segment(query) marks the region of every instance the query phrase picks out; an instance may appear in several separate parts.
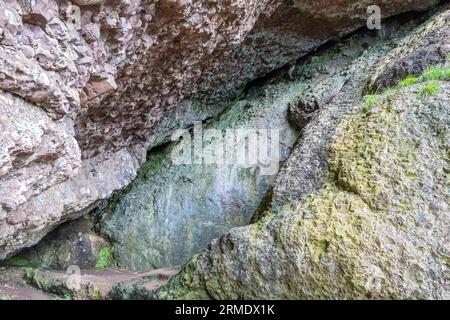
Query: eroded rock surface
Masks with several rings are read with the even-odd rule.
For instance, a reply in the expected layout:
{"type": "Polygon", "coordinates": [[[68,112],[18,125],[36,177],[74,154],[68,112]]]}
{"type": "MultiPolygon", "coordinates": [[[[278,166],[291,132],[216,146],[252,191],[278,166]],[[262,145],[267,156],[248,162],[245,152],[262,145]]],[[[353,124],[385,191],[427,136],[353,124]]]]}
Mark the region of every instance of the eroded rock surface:
{"type": "Polygon", "coordinates": [[[379,4],[385,16],[412,10],[423,10],[438,2],[433,0],[393,1],[387,3],[383,1],[341,1],[335,4],[326,2],[269,0],[261,1],[187,1],[149,0],[61,1],[1,0],[0,6],[0,86],[2,99],[0,124],[2,128],[0,174],[0,260],[20,249],[34,244],[61,222],[80,216],[132,180],[145,155],[146,142],[150,138],[159,143],[163,142],[177,126],[191,124],[183,121],[167,122],[168,117],[193,101],[203,101],[209,111],[198,115],[203,118],[220,112],[234,95],[240,92],[247,82],[303,55],[330,39],[346,34],[366,23],[368,5],[379,4]],[[27,141],[27,131],[21,129],[21,120],[10,122],[11,107],[22,106],[33,137],[27,141]],[[9,92],[23,99],[11,98],[9,92]]]}
{"type": "Polygon", "coordinates": [[[72,266],[76,266],[81,269],[93,269],[97,267],[105,268],[114,265],[111,248],[109,242],[96,234],[93,230],[94,223],[91,216],[86,215],[76,220],[68,222],[62,225],[47,235],[36,245],[30,248],[26,248],[12,258],[1,262],[0,264],[9,267],[27,267],[38,268],[42,270],[61,270],[65,271],[72,266]]]}
{"type": "MultiPolygon", "coordinates": [[[[352,49],[344,49],[344,54],[340,56],[325,54],[316,59],[315,63],[332,66],[323,68],[328,77],[318,77],[318,73],[311,75],[316,79],[298,105],[293,106],[294,114],[305,115],[305,100],[309,101],[312,95],[316,101],[324,101],[332,93],[332,99],[326,104],[322,103],[317,105],[322,107],[319,117],[314,117],[303,130],[303,138],[286,162],[277,178],[274,188],[272,203],[273,207],[281,206],[291,200],[296,200],[306,194],[318,189],[327,180],[328,164],[328,145],[335,134],[337,126],[345,115],[354,108],[355,102],[365,93],[373,91],[367,89],[378,86],[383,93],[383,83],[388,83],[392,86],[408,76],[420,74],[426,67],[445,62],[448,58],[450,28],[448,22],[449,16],[448,11],[444,11],[419,28],[415,32],[411,32],[404,28],[402,37],[402,28],[397,27],[397,36],[390,40],[380,42],[375,48],[365,54],[360,59],[355,60],[347,70],[339,70],[339,64],[333,61],[347,60],[351,59],[352,49]],[[424,59],[421,53],[426,52],[429,59],[424,59]],[[400,68],[402,73],[395,72],[395,68],[400,68]],[[415,66],[409,69],[404,65],[415,66]],[[336,93],[336,87],[341,89],[336,93]],[[341,87],[342,81],[346,84],[341,87]]],[[[306,67],[298,71],[310,75],[312,73],[306,67]]]]}
{"type": "MultiPolygon", "coordinates": [[[[386,41],[380,43],[377,48],[365,53],[363,48],[380,40],[361,33],[329,50],[315,54],[287,74],[281,74],[270,80],[271,84],[251,89],[248,95],[233,104],[220,116],[204,125],[201,133],[198,127],[188,136],[189,140],[171,144],[163,149],[150,155],[140,171],[136,180],[124,191],[115,195],[113,199],[96,214],[101,216],[97,229],[114,243],[116,259],[121,268],[144,270],[183,264],[189,258],[205,249],[210,242],[232,228],[246,225],[252,220],[256,219],[264,204],[279,168],[287,158],[299,135],[289,122],[289,120],[301,130],[315,114],[314,110],[310,110],[304,105],[314,102],[317,110],[336,98],[338,102],[343,97],[361,96],[363,79],[368,78],[367,65],[372,65],[391,48],[386,41]],[[249,146],[244,139],[230,139],[229,133],[233,134],[246,129],[257,129],[278,131],[280,138],[274,143],[267,141],[264,146],[270,152],[279,154],[279,160],[271,172],[267,173],[267,165],[261,166],[261,159],[257,159],[259,164],[240,166],[236,155],[249,146]],[[228,164],[217,165],[208,161],[209,152],[213,155],[222,149],[224,159],[229,159],[228,164]],[[177,163],[181,159],[174,159],[172,155],[179,154],[186,159],[186,152],[191,164],[177,163]],[[198,155],[198,136],[203,135],[203,154],[198,155]],[[294,115],[305,114],[300,123],[294,115]],[[196,163],[199,156],[204,158],[202,164],[196,163]],[[208,134],[212,130],[220,130],[212,135],[208,134]],[[354,92],[359,84],[360,90],[354,92]]],[[[287,181],[295,182],[297,175],[308,171],[293,166],[296,174],[284,172],[287,181]]],[[[296,186],[291,185],[284,191],[292,193],[300,191],[296,186]]],[[[324,125],[314,130],[331,130],[331,125],[324,125]]],[[[315,140],[325,139],[323,134],[315,134],[315,140]]],[[[249,143],[256,146],[263,141],[258,139],[249,143]]],[[[279,197],[280,189],[276,188],[274,196],[279,197]]],[[[342,114],[349,111],[344,108],[339,108],[342,114]]],[[[290,157],[289,163],[297,161],[290,157]]],[[[312,163],[311,168],[317,167],[312,163]]]]}
{"type": "MultiPolygon", "coordinates": [[[[351,65],[348,70],[352,75],[334,100],[324,106],[304,129],[302,139],[288,160],[275,185],[273,196],[273,208],[266,211],[257,222],[248,226],[234,229],[212,243],[206,251],[194,257],[183,267],[182,272],[171,280],[157,292],[156,297],[167,299],[267,299],[435,299],[448,299],[450,295],[448,279],[449,233],[448,154],[450,103],[450,63],[446,40],[448,36],[447,11],[438,15],[403,41],[393,41],[404,50],[417,44],[415,38],[428,37],[427,41],[419,41],[425,46],[432,41],[444,50],[446,61],[427,70],[413,81],[405,81],[375,96],[363,97],[363,90],[373,73],[367,71],[379,68],[387,49],[378,45],[370,49],[351,65]],[[307,147],[313,150],[307,154],[320,156],[316,168],[310,156],[307,160],[312,166],[305,177],[302,153],[307,147]],[[324,141],[320,145],[313,137],[322,129],[324,141]],[[286,174],[290,174],[296,187],[286,187],[286,174]],[[312,178],[312,184],[302,184],[312,178]]],[[[418,45],[417,50],[426,49],[418,45]]],[[[383,64],[387,68],[392,64],[383,64]]]]}
{"type": "Polygon", "coordinates": [[[10,94],[0,94],[0,147],[0,204],[0,221],[6,218],[10,224],[21,223],[20,215],[12,215],[8,213],[15,210],[29,198],[40,194],[50,187],[66,180],[76,174],[81,165],[81,152],[77,143],[73,136],[73,124],[68,120],[55,122],[42,110],[25,101],[10,94]]]}
{"type": "Polygon", "coordinates": [[[267,86],[236,102],[223,114],[203,127],[199,124],[192,133],[185,132],[180,142],[170,144],[158,153],[152,153],[139,172],[136,180],[124,191],[117,194],[98,215],[102,215],[99,224],[100,232],[113,241],[116,260],[120,267],[135,270],[146,270],[183,264],[192,256],[202,251],[210,241],[232,228],[248,224],[270,186],[281,164],[290,154],[298,133],[287,121],[288,106],[300,95],[304,86],[301,81],[267,86]]]}
{"type": "Polygon", "coordinates": [[[449,299],[448,274],[449,234],[448,197],[445,173],[450,161],[445,153],[449,135],[448,129],[450,84],[441,82],[441,92],[435,96],[415,100],[420,91],[420,84],[385,97],[366,115],[362,115],[360,110],[354,112],[339,128],[339,133],[331,147],[332,154],[330,174],[335,178],[316,191],[296,202],[269,213],[257,223],[246,227],[234,229],[211,244],[211,249],[192,259],[178,276],[159,292],[159,298],[261,299],[269,297],[277,299],[345,299],[368,298],[403,299],[449,299]]]}

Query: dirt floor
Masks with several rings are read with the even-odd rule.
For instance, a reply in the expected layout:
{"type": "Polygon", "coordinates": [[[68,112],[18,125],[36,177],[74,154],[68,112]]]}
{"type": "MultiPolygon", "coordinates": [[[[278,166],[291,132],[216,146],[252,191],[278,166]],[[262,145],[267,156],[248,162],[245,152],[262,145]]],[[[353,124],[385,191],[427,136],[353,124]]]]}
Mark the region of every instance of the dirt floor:
{"type": "MultiPolygon", "coordinates": [[[[29,276],[25,276],[27,272],[27,268],[0,268],[0,300],[55,300],[64,298],[52,291],[54,287],[66,287],[73,275],[59,271],[43,271],[33,270],[33,275],[32,279],[40,279],[40,281],[30,281],[29,276]],[[40,282],[47,283],[46,286],[40,284],[40,282]]],[[[110,269],[82,270],[79,279],[81,289],[79,291],[87,292],[86,288],[94,288],[96,297],[104,299],[108,299],[110,291],[119,283],[128,284],[138,283],[150,292],[153,292],[166,282],[174,275],[178,273],[179,268],[168,268],[166,269],[159,269],[143,273],[136,273],[110,269]]],[[[74,296],[78,299],[88,299],[90,296],[81,294],[75,292],[74,296]]]]}

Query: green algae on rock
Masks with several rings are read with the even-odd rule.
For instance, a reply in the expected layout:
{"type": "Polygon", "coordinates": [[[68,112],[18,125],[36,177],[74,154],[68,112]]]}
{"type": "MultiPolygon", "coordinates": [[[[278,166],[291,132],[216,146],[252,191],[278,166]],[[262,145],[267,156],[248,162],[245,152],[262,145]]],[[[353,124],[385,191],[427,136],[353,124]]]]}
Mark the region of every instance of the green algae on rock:
{"type": "Polygon", "coordinates": [[[318,190],[273,212],[269,212],[257,223],[241,228],[236,228],[213,242],[208,250],[192,258],[183,268],[182,272],[156,293],[156,298],[175,299],[196,299],[203,298],[226,299],[351,299],[448,299],[450,295],[448,288],[449,253],[448,230],[450,223],[448,212],[448,170],[450,162],[448,153],[450,106],[450,83],[441,80],[442,90],[435,95],[417,100],[419,85],[403,88],[393,95],[384,95],[380,103],[364,114],[358,107],[340,125],[330,149],[329,181],[318,190]]]}
{"type": "Polygon", "coordinates": [[[76,220],[65,223],[47,235],[43,240],[33,247],[25,249],[12,258],[0,263],[0,265],[37,268],[45,270],[65,270],[72,265],[76,265],[83,269],[90,269],[95,267],[102,253],[103,248],[108,247],[109,243],[103,238],[99,236],[92,230],[94,222],[92,218],[87,215],[76,220]]]}
{"type": "Polygon", "coordinates": [[[100,249],[97,262],[96,263],[95,267],[100,269],[111,268],[117,267],[117,265],[114,258],[114,251],[113,247],[109,246],[105,246],[100,249]]]}
{"type": "MultiPolygon", "coordinates": [[[[442,70],[438,72],[433,71],[428,75],[433,75],[435,79],[445,77],[445,65],[448,60],[450,28],[448,22],[450,13],[448,5],[430,19],[419,26],[415,22],[397,25],[395,21],[384,23],[383,30],[390,29],[396,30],[388,37],[384,37],[379,41],[372,41],[363,45],[367,48],[360,55],[354,54],[349,56],[357,57],[349,60],[347,55],[334,52],[322,53],[317,60],[324,65],[323,69],[328,71],[320,73],[306,72],[307,76],[313,77],[315,84],[314,88],[324,82],[323,78],[336,79],[344,77],[344,85],[338,94],[329,102],[322,106],[313,118],[303,129],[301,139],[280,171],[273,188],[272,207],[277,208],[319,189],[327,180],[329,161],[329,153],[328,146],[336,133],[336,128],[345,116],[356,106],[367,111],[377,102],[375,97],[363,104],[364,94],[374,94],[374,92],[390,94],[398,91],[398,83],[413,74],[418,77],[437,66],[442,70]],[[332,61],[347,61],[344,65],[332,61]]],[[[341,44],[342,52],[350,51],[358,53],[357,45],[350,43],[341,44]],[[353,47],[357,49],[348,50],[353,47]]],[[[298,70],[303,74],[305,68],[298,70]]]]}
{"type": "Polygon", "coordinates": [[[120,193],[99,212],[98,230],[113,242],[116,261],[120,267],[135,270],[146,270],[183,264],[191,257],[204,249],[210,241],[232,228],[245,225],[249,223],[256,209],[269,188],[274,176],[264,174],[259,163],[241,167],[232,161],[222,164],[205,162],[206,156],[222,148],[222,144],[231,132],[236,135],[231,144],[232,149],[237,149],[240,144],[236,131],[250,129],[262,131],[277,130],[279,133],[280,145],[280,156],[276,160],[276,166],[287,157],[297,137],[297,130],[288,123],[287,114],[289,103],[295,100],[301,93],[305,84],[301,81],[287,83],[280,83],[266,86],[249,94],[245,99],[236,102],[225,112],[203,127],[203,164],[176,163],[172,160],[179,147],[186,147],[190,157],[192,145],[184,145],[185,141],[174,142],[150,154],[148,160],[140,170],[136,179],[127,189],[120,193]],[[212,132],[225,136],[223,140],[208,134],[212,132]]]}

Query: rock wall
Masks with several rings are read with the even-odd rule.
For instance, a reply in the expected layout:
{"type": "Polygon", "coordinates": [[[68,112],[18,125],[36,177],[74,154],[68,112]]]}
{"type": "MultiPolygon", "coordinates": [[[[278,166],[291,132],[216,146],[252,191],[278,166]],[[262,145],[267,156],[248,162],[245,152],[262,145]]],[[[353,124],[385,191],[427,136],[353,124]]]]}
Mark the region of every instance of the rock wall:
{"type": "MultiPolygon", "coordinates": [[[[162,143],[175,127],[188,124],[182,120],[168,125],[165,119],[192,101],[203,101],[210,111],[198,116],[203,117],[217,113],[227,105],[228,100],[242,90],[247,82],[303,55],[330,39],[343,35],[365,24],[367,1],[343,1],[330,5],[336,10],[326,10],[323,3],[315,1],[192,1],[147,0],[61,1],[1,0],[0,6],[0,85],[2,100],[0,124],[8,129],[1,131],[0,260],[20,249],[35,244],[45,234],[63,221],[79,216],[130,182],[145,157],[146,144],[152,136],[156,143],[162,143]],[[11,121],[11,106],[21,106],[30,128],[22,128],[20,121],[11,121]]],[[[433,0],[415,0],[410,2],[398,1],[369,3],[380,5],[385,16],[412,10],[422,10],[438,2],[433,0]]]]}
{"type": "MultiPolygon", "coordinates": [[[[288,135],[282,135],[282,160],[287,159],[276,177],[262,175],[258,166],[239,170],[234,167],[177,164],[170,158],[185,146],[192,161],[192,146],[183,140],[151,150],[135,181],[82,219],[64,225],[48,235],[37,245],[0,264],[0,298],[34,297],[84,299],[379,299],[446,299],[450,297],[448,282],[449,230],[448,158],[450,88],[449,7],[445,4],[433,18],[429,15],[397,17],[384,22],[382,32],[358,32],[334,45],[324,47],[251,87],[219,116],[203,124],[203,134],[207,129],[266,128],[284,128],[288,135]],[[97,270],[83,271],[81,288],[71,288],[68,274],[61,271],[16,268],[24,266],[48,269],[63,269],[72,264],[97,270]],[[205,250],[186,262],[178,276],[176,268],[141,273],[104,269],[118,267],[139,270],[180,263],[199,250],[205,250]],[[94,222],[96,231],[100,230],[113,243],[108,243],[93,232],[94,222]],[[229,232],[207,244],[210,240],[230,228],[229,232]]],[[[108,165],[128,165],[130,178],[140,163],[130,155],[140,152],[129,148],[105,167],[80,164],[85,176],[83,184],[60,190],[65,197],[53,199],[56,210],[48,206],[50,199],[41,202],[43,212],[72,212],[64,218],[77,217],[83,209],[124,183],[120,178],[125,172],[108,173],[108,165]],[[107,179],[111,184],[99,194],[89,192],[101,188],[102,174],[111,174],[107,179]],[[82,194],[73,197],[71,190],[82,190],[82,194]],[[82,203],[76,202],[79,196],[85,197],[82,203]]],[[[192,123],[196,116],[208,116],[211,105],[189,102],[154,127],[161,132],[192,123]]],[[[50,127],[56,147],[61,147],[58,128],[66,131],[71,122],[61,122],[61,126],[50,127]]],[[[216,153],[219,143],[216,136],[202,141],[203,149],[216,153]]],[[[153,135],[147,145],[161,144],[166,137],[153,135]]],[[[44,122],[33,120],[32,132],[38,132],[44,122]]],[[[39,237],[48,231],[44,221],[41,231],[33,230],[39,237]]],[[[29,168],[46,170],[37,160],[29,168]]],[[[38,111],[34,119],[46,119],[38,111]]],[[[42,152],[52,155],[51,147],[42,152]]],[[[101,161],[112,159],[104,155],[101,161]]]]}
{"type": "MultiPolygon", "coordinates": [[[[343,89],[341,95],[334,95],[334,102],[339,101],[340,108],[313,119],[306,129],[308,133],[304,137],[302,143],[297,146],[282,169],[274,186],[272,204],[274,208],[281,206],[292,200],[296,200],[305,195],[319,188],[327,180],[328,152],[327,148],[335,133],[336,128],[342,118],[354,104],[354,101],[363,95],[386,90],[386,83],[390,83],[392,87],[409,75],[420,74],[427,66],[444,63],[448,58],[450,35],[447,18],[444,13],[437,22],[425,24],[418,32],[408,34],[399,40],[397,46],[387,53],[382,55],[379,61],[368,61],[374,67],[363,74],[356,70],[360,65],[355,65],[350,72],[352,76],[348,81],[354,85],[343,89]]],[[[325,85],[319,85],[312,86],[308,95],[320,95],[319,101],[324,100],[319,88],[325,85]]],[[[298,109],[305,110],[304,103],[299,105],[293,110],[294,114],[298,113],[298,109]]],[[[340,87],[340,80],[332,79],[331,83],[340,87]]],[[[395,25],[390,28],[401,30],[402,29],[395,25]]],[[[329,81],[324,84],[330,86],[329,81]]],[[[384,29],[390,29],[387,25],[384,29]]],[[[360,70],[364,70],[363,65],[360,70]]]]}
{"type": "Polygon", "coordinates": [[[93,230],[94,222],[92,216],[86,215],[78,219],[65,223],[48,234],[36,245],[30,248],[25,248],[18,254],[11,258],[0,263],[0,267],[20,267],[35,268],[43,270],[67,270],[75,265],[82,270],[111,267],[115,265],[111,255],[111,248],[109,242],[96,234],[93,230]]]}
{"type": "Polygon", "coordinates": [[[159,152],[151,153],[132,184],[123,191],[114,196],[104,209],[96,212],[101,217],[97,229],[114,243],[116,261],[120,267],[133,270],[145,270],[180,265],[205,248],[211,240],[220,236],[231,228],[248,224],[271,185],[280,165],[288,157],[297,138],[298,131],[289,124],[287,118],[289,104],[296,100],[303,88],[303,82],[289,84],[281,83],[258,90],[231,105],[224,113],[204,126],[198,125],[193,133],[185,132],[180,142],[170,144],[159,152]],[[268,157],[262,158],[262,153],[268,157]]]}
{"type": "Polygon", "coordinates": [[[448,44],[450,10],[444,11],[406,37],[380,43],[368,49],[339,75],[348,75],[347,81],[332,101],[324,104],[303,130],[303,135],[275,182],[271,206],[255,224],[234,229],[212,242],[209,248],[189,261],[179,274],[158,290],[155,297],[167,299],[342,299],[448,299],[450,295],[448,284],[449,227],[448,154],[450,103],[450,59],[448,44]],[[366,86],[390,72],[388,68],[411,65],[414,56],[420,67],[416,74],[399,80],[392,72],[394,86],[375,95],[364,96],[366,86]],[[421,55],[413,52],[424,52],[432,42],[431,54],[436,65],[426,65],[421,55]]]}

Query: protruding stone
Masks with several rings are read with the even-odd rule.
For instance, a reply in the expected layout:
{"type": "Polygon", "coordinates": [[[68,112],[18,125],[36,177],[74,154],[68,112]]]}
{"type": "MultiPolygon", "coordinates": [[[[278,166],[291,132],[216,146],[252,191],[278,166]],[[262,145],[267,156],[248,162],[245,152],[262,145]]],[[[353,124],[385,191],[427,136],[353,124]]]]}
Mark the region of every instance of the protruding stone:
{"type": "Polygon", "coordinates": [[[85,25],[82,28],[82,34],[87,43],[92,43],[98,41],[100,37],[100,28],[98,24],[90,23],[85,25]]]}
{"type": "Polygon", "coordinates": [[[117,88],[117,85],[113,76],[109,74],[105,74],[100,78],[96,77],[91,81],[87,84],[84,90],[84,96],[82,96],[81,102],[83,103],[96,97],[111,91],[117,88]]]}
{"type": "Polygon", "coordinates": [[[53,1],[24,0],[21,0],[20,3],[22,7],[23,12],[22,19],[25,23],[34,24],[44,27],[53,17],[57,16],[58,12],[58,8],[57,4],[53,1]]]}
{"type": "Polygon", "coordinates": [[[0,8],[0,27],[7,30],[13,35],[15,35],[18,31],[21,25],[21,21],[16,11],[11,10],[6,7],[7,8],[0,8]]]}

